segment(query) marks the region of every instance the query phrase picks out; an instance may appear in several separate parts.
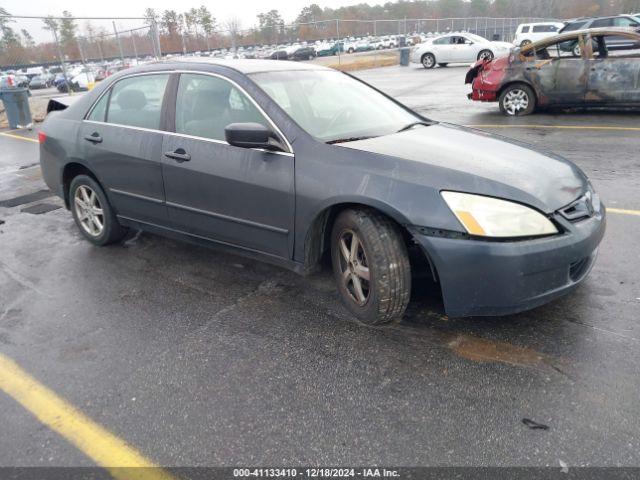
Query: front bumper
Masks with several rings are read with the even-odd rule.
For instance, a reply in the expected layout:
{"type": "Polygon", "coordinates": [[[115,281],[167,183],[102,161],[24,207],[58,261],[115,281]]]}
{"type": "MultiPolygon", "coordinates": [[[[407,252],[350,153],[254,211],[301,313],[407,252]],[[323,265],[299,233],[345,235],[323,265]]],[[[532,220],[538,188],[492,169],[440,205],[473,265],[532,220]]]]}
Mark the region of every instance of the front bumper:
{"type": "Polygon", "coordinates": [[[559,219],[566,232],[555,236],[529,240],[504,242],[449,238],[424,234],[422,229],[413,229],[414,237],[429,257],[437,272],[442,291],[446,313],[453,317],[507,315],[535,308],[570,292],[586,278],[596,259],[598,246],[604,235],[606,224],[606,214],[603,206],[593,217],[574,223],[559,219]]]}

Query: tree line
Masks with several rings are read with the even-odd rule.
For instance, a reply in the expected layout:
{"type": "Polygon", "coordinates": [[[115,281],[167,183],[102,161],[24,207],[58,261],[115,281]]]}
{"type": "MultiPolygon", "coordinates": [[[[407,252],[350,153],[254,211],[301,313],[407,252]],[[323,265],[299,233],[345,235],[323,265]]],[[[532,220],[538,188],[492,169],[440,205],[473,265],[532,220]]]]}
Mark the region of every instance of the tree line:
{"type": "MultiPolygon", "coordinates": [[[[640,12],[640,0],[398,0],[374,5],[362,3],[336,8],[322,7],[315,3],[305,6],[295,18],[285,20],[277,9],[271,9],[257,14],[256,20],[250,28],[242,29],[242,21],[237,16],[220,24],[205,5],[181,12],[171,9],[158,12],[152,8],[147,8],[144,13],[146,28],[127,32],[125,53],[128,57],[137,49],[140,54],[152,54],[155,31],[157,27],[162,52],[179,52],[264,43],[271,44],[294,40],[312,40],[321,38],[371,33],[370,26],[359,24],[355,21],[481,17],[514,18],[518,17],[561,18],[640,12]],[[332,20],[344,20],[338,28],[332,20]]],[[[65,10],[60,19],[49,18],[43,19],[43,27],[58,38],[58,46],[54,41],[37,44],[27,29],[17,28],[14,18],[0,16],[0,65],[54,60],[61,54],[68,59],[95,58],[106,58],[118,55],[120,46],[116,42],[113,30],[104,25],[96,26],[86,21],[81,30],[70,11],[65,10]]],[[[0,7],[0,15],[9,15],[5,8],[0,7]]]]}

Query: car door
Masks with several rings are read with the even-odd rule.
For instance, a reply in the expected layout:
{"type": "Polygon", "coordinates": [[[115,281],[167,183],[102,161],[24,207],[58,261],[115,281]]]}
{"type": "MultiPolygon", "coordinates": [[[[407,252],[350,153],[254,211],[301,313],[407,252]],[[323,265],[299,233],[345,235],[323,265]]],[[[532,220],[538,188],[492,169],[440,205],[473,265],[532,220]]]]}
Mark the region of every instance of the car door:
{"type": "Polygon", "coordinates": [[[591,104],[640,104],[640,61],[624,51],[609,51],[604,47],[609,45],[609,35],[595,37],[597,47],[589,61],[590,65],[589,73],[587,101],[591,104]]]}
{"type": "Polygon", "coordinates": [[[465,45],[465,38],[461,36],[456,35],[449,37],[450,43],[448,47],[449,52],[450,52],[448,61],[454,63],[461,62],[465,62],[465,50],[467,50],[468,45],[465,45]]]}
{"type": "Polygon", "coordinates": [[[587,57],[587,53],[583,52],[581,57],[575,57],[569,52],[564,51],[558,42],[536,51],[536,61],[526,65],[526,75],[531,77],[531,82],[538,90],[538,100],[540,105],[574,105],[581,104],[584,100],[586,93],[589,63],[587,57]]]}
{"type": "Polygon", "coordinates": [[[136,220],[155,223],[167,221],[162,174],[162,144],[161,119],[163,115],[163,100],[170,73],[148,73],[122,78],[106,91],[94,105],[83,122],[81,132],[85,160],[103,184],[111,203],[118,215],[136,220]]]}
{"type": "Polygon", "coordinates": [[[451,36],[444,37],[433,40],[432,45],[426,49],[434,52],[434,54],[438,63],[448,63],[453,62],[454,54],[453,46],[451,43],[451,36]]]}
{"type": "Polygon", "coordinates": [[[293,228],[295,201],[294,178],[294,160],[292,152],[275,152],[231,146],[225,140],[224,128],[231,123],[254,122],[277,129],[252,99],[235,83],[220,75],[197,73],[181,73],[176,91],[173,134],[166,137],[163,144],[163,174],[169,218],[174,228],[195,236],[256,251],[289,258],[293,248],[293,228]]]}
{"type": "Polygon", "coordinates": [[[473,63],[477,61],[477,57],[480,50],[481,46],[469,38],[464,36],[454,37],[454,38],[457,43],[458,50],[457,51],[457,62],[468,63],[473,63]]]}

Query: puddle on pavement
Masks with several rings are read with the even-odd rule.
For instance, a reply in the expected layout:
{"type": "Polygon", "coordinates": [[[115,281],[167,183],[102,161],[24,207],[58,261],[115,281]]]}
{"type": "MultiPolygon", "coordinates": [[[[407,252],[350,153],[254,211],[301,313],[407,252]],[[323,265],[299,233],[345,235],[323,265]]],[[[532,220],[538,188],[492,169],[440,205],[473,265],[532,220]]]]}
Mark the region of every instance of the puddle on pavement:
{"type": "Polygon", "coordinates": [[[457,334],[446,344],[451,350],[459,356],[468,360],[479,362],[498,362],[524,366],[535,366],[544,364],[549,360],[548,356],[529,348],[516,346],[505,342],[490,340],[466,334],[457,334]]]}

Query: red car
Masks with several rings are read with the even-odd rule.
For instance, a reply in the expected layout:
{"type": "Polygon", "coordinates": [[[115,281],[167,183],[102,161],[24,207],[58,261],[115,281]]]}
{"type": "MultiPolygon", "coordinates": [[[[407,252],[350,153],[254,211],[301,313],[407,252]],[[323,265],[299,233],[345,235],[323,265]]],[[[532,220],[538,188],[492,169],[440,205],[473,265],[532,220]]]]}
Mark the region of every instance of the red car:
{"type": "Polygon", "coordinates": [[[488,102],[497,101],[503,114],[511,116],[531,114],[536,108],[553,107],[640,107],[640,57],[636,51],[609,51],[606,39],[625,37],[640,46],[640,34],[629,30],[591,29],[554,36],[527,46],[513,49],[509,56],[498,58],[492,61],[479,61],[467,72],[466,83],[472,85],[472,92],[468,96],[470,100],[488,102]],[[580,47],[580,56],[576,57],[567,46],[577,43],[580,47]]]}

